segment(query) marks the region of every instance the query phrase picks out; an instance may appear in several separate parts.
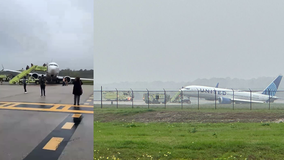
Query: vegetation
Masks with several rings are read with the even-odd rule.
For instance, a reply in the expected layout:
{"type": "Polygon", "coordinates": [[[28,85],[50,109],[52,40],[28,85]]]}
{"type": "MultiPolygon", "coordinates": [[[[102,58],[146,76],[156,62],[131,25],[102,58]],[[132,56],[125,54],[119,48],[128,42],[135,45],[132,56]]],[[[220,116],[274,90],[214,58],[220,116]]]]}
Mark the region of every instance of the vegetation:
{"type": "MultiPolygon", "coordinates": [[[[134,119],[138,117],[147,119],[147,114],[153,116],[153,113],[164,113],[167,115],[175,110],[157,109],[115,109],[95,109],[94,120],[94,159],[119,159],[123,160],[136,159],[210,159],[284,159],[283,140],[284,123],[274,123],[269,121],[263,122],[256,122],[212,123],[208,123],[194,122],[190,123],[182,122],[177,123],[161,122],[152,121],[148,122],[135,121],[134,119]],[[134,118],[131,121],[127,118],[134,118]],[[114,119],[109,120],[110,117],[114,119]]],[[[205,110],[199,111],[205,115],[209,112],[218,114],[223,113],[228,114],[228,110],[205,110]]],[[[268,113],[277,114],[277,111],[246,111],[248,113],[268,113]]],[[[182,112],[190,113],[190,110],[185,110],[182,112]]],[[[160,119],[168,117],[159,116],[160,119]]]]}
{"type": "Polygon", "coordinates": [[[84,85],[93,85],[93,81],[82,81],[84,85]]]}

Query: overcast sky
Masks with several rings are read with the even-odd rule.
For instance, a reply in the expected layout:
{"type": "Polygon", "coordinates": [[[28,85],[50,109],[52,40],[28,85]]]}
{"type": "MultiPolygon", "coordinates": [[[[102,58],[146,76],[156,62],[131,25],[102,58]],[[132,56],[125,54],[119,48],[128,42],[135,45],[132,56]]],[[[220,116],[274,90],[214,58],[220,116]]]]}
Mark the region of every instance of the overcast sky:
{"type": "Polygon", "coordinates": [[[130,81],[128,82],[143,81],[192,81],[198,78],[210,78],[214,77],[223,78],[227,77],[248,79],[262,77],[274,77],[284,73],[284,1],[266,1],[252,0],[248,1],[242,0],[229,1],[225,0],[209,1],[197,0],[199,1],[187,0],[145,0],[141,1],[123,0],[118,1],[102,0],[97,0],[95,3],[95,61],[94,65],[95,69],[95,79],[96,83],[104,83],[130,81]]]}
{"type": "Polygon", "coordinates": [[[31,63],[41,65],[46,62],[54,61],[58,63],[61,69],[69,68],[72,69],[93,69],[94,47],[94,2],[91,0],[39,0],[9,0],[9,1],[0,1],[0,64],[3,64],[5,68],[12,69],[19,69],[24,68],[31,63]]]}

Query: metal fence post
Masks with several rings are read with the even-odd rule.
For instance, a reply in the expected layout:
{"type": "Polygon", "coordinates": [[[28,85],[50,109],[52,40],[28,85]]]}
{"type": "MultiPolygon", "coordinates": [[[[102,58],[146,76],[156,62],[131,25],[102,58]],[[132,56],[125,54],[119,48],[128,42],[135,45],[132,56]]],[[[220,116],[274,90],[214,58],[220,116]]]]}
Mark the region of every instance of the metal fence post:
{"type": "Polygon", "coordinates": [[[132,109],[133,107],[133,100],[134,96],[133,91],[130,87],[131,92],[132,92],[131,96],[132,104],[132,109]]]}
{"type": "Polygon", "coordinates": [[[102,103],[102,85],[101,88],[101,109],[103,104],[102,103]]]}
{"type": "Polygon", "coordinates": [[[233,94],[233,103],[232,101],[233,105],[233,111],[234,109],[234,90],[232,88],[233,94]]]}
{"type": "Polygon", "coordinates": [[[216,108],[216,90],[214,90],[215,96],[215,110],[216,108]]]}
{"type": "Polygon", "coordinates": [[[270,109],[270,89],[268,89],[269,97],[269,111],[270,109]]]}
{"type": "Polygon", "coordinates": [[[164,98],[165,96],[164,100],[165,110],[166,108],[166,104],[167,102],[166,97],[167,99],[166,94],[166,92],[164,88],[163,87],[164,93],[164,98]]]}
{"type": "Polygon", "coordinates": [[[250,89],[249,88],[250,92],[250,110],[252,110],[252,93],[250,89]]]}
{"type": "Polygon", "coordinates": [[[198,91],[198,111],[199,109],[199,89],[198,91]]]}
{"type": "Polygon", "coordinates": [[[181,109],[183,109],[183,91],[181,89],[181,109]]]}
{"type": "Polygon", "coordinates": [[[148,103],[148,110],[149,108],[149,101],[150,103],[149,96],[149,92],[147,88],[146,88],[148,96],[148,101],[147,99],[148,103]]]}
{"type": "Polygon", "coordinates": [[[118,91],[115,87],[117,94],[117,109],[118,107],[118,91]]]}

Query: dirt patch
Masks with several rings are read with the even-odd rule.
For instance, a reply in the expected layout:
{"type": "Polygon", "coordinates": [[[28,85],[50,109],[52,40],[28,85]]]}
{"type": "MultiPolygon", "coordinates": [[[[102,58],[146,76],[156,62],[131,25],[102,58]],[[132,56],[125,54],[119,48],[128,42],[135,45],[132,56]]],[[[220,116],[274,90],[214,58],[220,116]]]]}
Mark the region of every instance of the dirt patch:
{"type": "Polygon", "coordinates": [[[206,112],[186,111],[151,111],[153,112],[135,113],[137,114],[124,115],[116,113],[94,113],[94,121],[109,122],[116,121],[125,122],[129,122],[133,121],[138,122],[171,122],[169,123],[176,122],[194,122],[213,123],[217,123],[224,122],[222,123],[235,122],[274,122],[278,123],[284,121],[284,114],[275,112],[274,113],[256,112],[224,112],[220,113],[216,112],[206,112]]]}

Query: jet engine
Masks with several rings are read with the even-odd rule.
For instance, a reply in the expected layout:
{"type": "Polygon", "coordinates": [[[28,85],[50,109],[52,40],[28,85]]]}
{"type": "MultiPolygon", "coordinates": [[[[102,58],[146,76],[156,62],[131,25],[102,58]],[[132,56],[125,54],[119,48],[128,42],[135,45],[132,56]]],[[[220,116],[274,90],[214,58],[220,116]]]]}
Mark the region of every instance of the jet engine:
{"type": "Polygon", "coordinates": [[[219,103],[222,104],[231,104],[232,103],[231,99],[222,97],[219,98],[219,103]]]}
{"type": "Polygon", "coordinates": [[[71,78],[69,76],[65,76],[64,78],[66,82],[67,81],[69,84],[71,82],[71,78]]]}
{"type": "Polygon", "coordinates": [[[36,79],[40,78],[38,77],[40,76],[36,73],[33,73],[32,76],[33,77],[36,79]]]}

